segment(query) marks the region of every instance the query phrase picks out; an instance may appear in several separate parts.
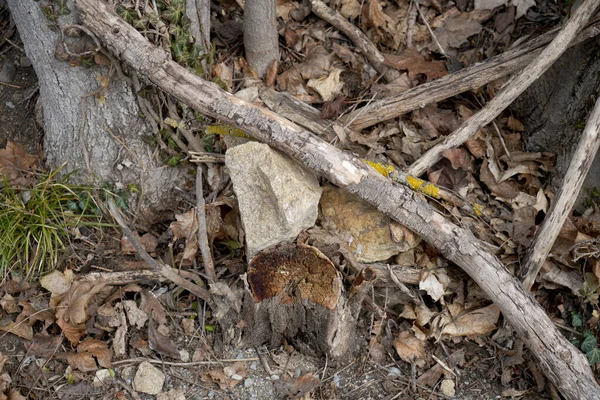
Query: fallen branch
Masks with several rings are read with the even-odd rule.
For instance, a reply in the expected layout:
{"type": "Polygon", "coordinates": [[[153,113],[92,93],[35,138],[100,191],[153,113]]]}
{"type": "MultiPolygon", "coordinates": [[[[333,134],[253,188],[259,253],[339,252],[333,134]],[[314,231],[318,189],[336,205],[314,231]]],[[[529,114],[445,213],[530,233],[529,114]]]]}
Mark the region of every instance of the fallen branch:
{"type": "Polygon", "coordinates": [[[335,184],[359,196],[414,232],[440,251],[446,258],[461,267],[499,307],[507,320],[518,332],[540,363],[542,370],[567,399],[600,398],[600,392],[585,356],[563,337],[533,297],[523,289],[520,283],[501,263],[497,258],[485,250],[484,245],[469,231],[451,223],[409,189],[393,183],[352,155],[335,148],[307,131],[268,110],[255,106],[220,89],[216,84],[204,81],[170,59],[170,55],[153,46],[134,29],[123,21],[103,3],[95,0],[76,0],[83,22],[111,51],[145,76],[158,87],[198,111],[237,126],[256,138],[289,155],[305,166],[314,170],[335,184]]]}
{"type": "MultiPolygon", "coordinates": [[[[514,73],[526,66],[543,52],[543,46],[548,44],[556,35],[557,29],[544,34],[522,45],[477,64],[430,82],[418,86],[403,93],[376,101],[351,113],[346,117],[342,118],[343,122],[352,121],[349,126],[357,131],[397,117],[431,103],[438,102],[467,91],[479,88],[495,80],[514,73]]],[[[580,32],[571,44],[573,46],[598,35],[600,31],[600,21],[596,20],[595,22],[580,32]]]]}
{"type": "Polygon", "coordinates": [[[197,166],[196,187],[196,192],[197,202],[196,211],[198,226],[198,243],[201,253],[205,270],[206,273],[211,284],[217,282],[217,276],[215,270],[211,249],[209,244],[206,221],[206,213],[205,206],[206,204],[203,195],[202,166],[197,166]]]}
{"type": "Polygon", "coordinates": [[[337,12],[319,0],[311,0],[312,10],[313,13],[333,26],[349,38],[361,51],[376,71],[382,75],[386,81],[391,82],[394,78],[394,70],[383,64],[385,60],[384,56],[362,31],[337,12]]]}
{"type": "Polygon", "coordinates": [[[211,297],[209,293],[206,289],[196,285],[186,280],[179,275],[173,269],[166,265],[160,263],[151,257],[138,242],[132,232],[125,223],[121,217],[112,199],[108,199],[108,205],[112,216],[121,227],[123,231],[137,252],[141,257],[151,268],[165,277],[166,279],[187,290],[191,293],[207,302],[211,302],[211,297]]]}
{"type": "Polygon", "coordinates": [[[533,242],[522,263],[524,267],[522,273],[524,289],[530,290],[560,231],[569,216],[600,145],[599,135],[600,123],[600,100],[598,100],[587,122],[577,147],[573,155],[559,192],[553,201],[548,214],[534,236],[533,242]]]}
{"type": "Polygon", "coordinates": [[[408,168],[407,173],[414,176],[420,176],[442,158],[441,154],[446,150],[452,149],[462,144],[475,134],[479,129],[492,121],[536,80],[564,53],[578,32],[588,21],[600,4],[600,0],[585,0],[574,13],[561,31],[533,62],[526,67],[508,83],[506,87],[491,100],[479,111],[466,121],[452,133],[444,138],[442,142],[430,149],[408,168]]]}

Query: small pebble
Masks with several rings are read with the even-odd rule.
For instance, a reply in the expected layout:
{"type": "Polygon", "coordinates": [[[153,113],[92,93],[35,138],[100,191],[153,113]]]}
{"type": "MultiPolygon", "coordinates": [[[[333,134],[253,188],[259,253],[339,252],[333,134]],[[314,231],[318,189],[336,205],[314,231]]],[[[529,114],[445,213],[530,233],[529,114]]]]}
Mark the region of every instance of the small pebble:
{"type": "Polygon", "coordinates": [[[278,376],[280,375],[274,374],[272,375],[271,376],[271,380],[279,380],[280,377],[278,376]]]}
{"type": "Polygon", "coordinates": [[[243,379],[243,377],[238,374],[233,374],[232,376],[231,374],[231,379],[238,381],[242,381],[243,379]]]}
{"type": "Polygon", "coordinates": [[[251,363],[250,368],[250,369],[255,370],[257,370],[258,366],[257,362],[255,361],[251,363]]]}
{"type": "Polygon", "coordinates": [[[249,378],[245,380],[244,385],[247,388],[254,386],[255,383],[253,379],[249,378]]]}
{"type": "Polygon", "coordinates": [[[13,103],[9,101],[5,103],[7,107],[11,109],[15,109],[15,107],[14,103],[13,103]]]}
{"type": "Polygon", "coordinates": [[[394,376],[401,376],[402,374],[401,370],[395,367],[391,367],[388,371],[389,371],[388,375],[389,377],[394,376]]]}
{"type": "Polygon", "coordinates": [[[333,380],[334,383],[337,388],[341,387],[340,386],[341,379],[339,375],[334,375],[333,380]]]}

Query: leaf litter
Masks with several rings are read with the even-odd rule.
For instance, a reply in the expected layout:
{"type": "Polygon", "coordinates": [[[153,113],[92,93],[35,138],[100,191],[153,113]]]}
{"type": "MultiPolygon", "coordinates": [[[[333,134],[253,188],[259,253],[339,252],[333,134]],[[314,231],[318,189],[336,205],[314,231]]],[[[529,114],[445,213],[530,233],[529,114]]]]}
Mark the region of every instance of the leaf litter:
{"type": "MultiPolygon", "coordinates": [[[[48,388],[83,384],[93,372],[107,368],[133,380],[134,370],[124,371],[142,357],[164,363],[179,385],[200,398],[206,394],[248,398],[254,393],[291,398],[364,398],[405,393],[405,398],[427,393],[476,398],[482,393],[518,397],[544,388],[544,380],[519,340],[505,324],[498,309],[468,277],[412,233],[354,199],[322,200],[319,226],[300,235],[299,241],[313,244],[332,260],[349,284],[368,263],[385,262],[388,280],[381,279],[375,286],[371,303],[358,322],[364,343],[364,357],[338,369],[328,368],[324,360],[299,354],[289,342],[278,348],[237,349],[223,344],[224,337],[234,342],[245,322],[241,317],[243,289],[240,278],[246,264],[243,258],[244,233],[233,192],[219,183],[229,180],[225,171],[212,168],[209,186],[216,188],[215,201],[207,205],[208,233],[221,281],[209,284],[210,292],[223,300],[213,310],[183,290],[161,283],[158,287],[141,280],[136,284],[114,284],[86,280],[84,271],[69,268],[42,276],[43,299],[36,298],[40,286],[29,287],[16,277],[4,281],[0,287],[3,335],[16,335],[27,342],[27,350],[19,358],[34,357],[57,378],[47,381],[48,388]],[[186,379],[203,383],[205,390],[186,386],[186,379]],[[186,353],[191,354],[198,370],[188,369],[186,353]],[[418,269],[417,282],[405,270],[410,266],[418,269]],[[374,249],[383,259],[365,256],[374,249]],[[494,370],[502,369],[499,383],[494,370]],[[223,318],[235,318],[224,325],[223,318]]],[[[560,12],[533,0],[475,0],[473,10],[459,2],[419,1],[417,11],[411,1],[347,0],[331,1],[330,6],[363,31],[385,56],[385,65],[398,71],[396,80],[382,83],[366,59],[345,37],[310,13],[309,2],[277,1],[277,14],[286,47],[281,62],[270,69],[269,84],[323,110],[320,118],[336,121],[348,109],[375,99],[397,94],[452,73],[454,59],[464,68],[506,50],[511,43],[498,40],[498,35],[526,24],[529,11],[560,12]],[[409,32],[413,46],[406,47],[409,32]]],[[[469,228],[516,274],[518,256],[525,253],[553,195],[546,183],[553,172],[554,154],[526,152],[523,143],[524,124],[512,115],[506,115],[458,148],[443,152],[443,159],[426,173],[427,180],[450,190],[468,204],[486,207],[468,214],[452,203],[432,203],[449,218],[469,228]]],[[[559,325],[580,332],[573,340],[581,340],[584,328],[596,333],[600,266],[598,262],[600,223],[598,207],[594,204],[582,215],[575,216],[566,223],[539,280],[536,295],[559,325]]],[[[347,139],[357,144],[366,160],[405,168],[459,126],[477,110],[480,100],[494,97],[494,84],[482,90],[424,107],[361,132],[351,131],[347,139]]],[[[199,266],[196,210],[182,207],[170,225],[136,233],[146,251],[185,271],[199,266]]],[[[0,153],[0,172],[10,185],[26,185],[36,159],[11,141],[0,153]]],[[[232,93],[258,82],[238,52],[236,57],[220,57],[211,70],[232,93]]],[[[135,251],[124,237],[91,257],[93,265],[135,266],[135,251]]],[[[0,348],[0,398],[22,398],[5,369],[11,362],[0,348]]],[[[215,21],[215,27],[235,24],[231,3],[215,21]]],[[[45,371],[28,368],[19,373],[29,379],[40,379],[45,371]]],[[[228,45],[217,48],[217,55],[229,51],[228,45]]],[[[596,343],[585,347],[593,358],[596,343]]],[[[226,39],[228,29],[218,28],[226,39]]],[[[194,280],[205,284],[201,276],[194,280]]]]}

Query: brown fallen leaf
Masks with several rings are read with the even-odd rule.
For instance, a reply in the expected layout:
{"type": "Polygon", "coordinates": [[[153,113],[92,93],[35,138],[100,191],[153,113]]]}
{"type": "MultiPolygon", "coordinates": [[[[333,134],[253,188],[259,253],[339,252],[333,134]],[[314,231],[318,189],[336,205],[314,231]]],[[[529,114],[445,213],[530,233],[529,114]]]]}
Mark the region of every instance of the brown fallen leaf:
{"type": "Polygon", "coordinates": [[[423,360],[425,356],[424,342],[416,337],[412,332],[408,331],[402,331],[394,341],[394,347],[396,351],[402,360],[408,363],[414,362],[418,360],[423,360]]]}
{"type": "Polygon", "coordinates": [[[177,256],[181,258],[181,265],[192,265],[198,251],[198,244],[196,236],[197,235],[198,227],[197,215],[195,209],[192,209],[184,214],[175,214],[176,220],[170,224],[170,229],[172,229],[174,236],[173,240],[185,239],[185,247],[183,252],[177,256]]]}
{"type": "Polygon", "coordinates": [[[419,74],[423,74],[427,77],[427,81],[435,80],[448,74],[445,63],[437,60],[427,61],[423,56],[416,48],[412,47],[405,50],[398,54],[385,54],[385,65],[400,70],[407,70],[410,78],[412,78],[419,74]]]}
{"type": "Polygon", "coordinates": [[[493,304],[489,306],[468,311],[462,314],[443,327],[442,334],[447,334],[453,336],[465,336],[484,335],[489,333],[496,329],[498,320],[500,315],[500,311],[498,307],[493,304]]]}
{"type": "Polygon", "coordinates": [[[7,181],[9,185],[25,185],[29,182],[30,174],[27,172],[33,169],[38,159],[37,156],[29,154],[24,146],[18,143],[9,140],[7,143],[6,148],[0,150],[0,178],[4,177],[7,181]]]}
{"type": "Polygon", "coordinates": [[[98,365],[105,368],[111,368],[111,354],[106,343],[96,339],[87,338],[78,345],[76,354],[74,352],[58,355],[61,357],[65,357],[72,368],[77,369],[83,372],[89,372],[98,370],[98,365]]]}
{"type": "Polygon", "coordinates": [[[148,342],[150,349],[155,351],[162,355],[176,359],[181,359],[179,350],[171,339],[164,335],[159,332],[154,325],[153,320],[151,316],[153,314],[149,314],[148,327],[148,342]]]}
{"type": "Polygon", "coordinates": [[[308,373],[295,378],[296,379],[291,378],[284,374],[282,379],[275,381],[275,386],[282,396],[293,399],[301,398],[306,395],[307,395],[315,389],[320,386],[321,382],[319,378],[315,377],[312,373],[308,373]]]}

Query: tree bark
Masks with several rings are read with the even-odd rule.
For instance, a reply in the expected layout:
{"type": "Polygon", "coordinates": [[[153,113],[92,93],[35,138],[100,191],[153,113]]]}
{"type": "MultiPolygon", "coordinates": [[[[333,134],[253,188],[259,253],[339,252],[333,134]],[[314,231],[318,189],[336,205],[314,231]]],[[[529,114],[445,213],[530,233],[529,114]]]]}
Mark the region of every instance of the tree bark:
{"type": "Polygon", "coordinates": [[[99,37],[113,53],[137,69],[153,83],[198,111],[238,126],[249,134],[294,158],[305,166],[316,171],[333,183],[359,196],[419,235],[469,274],[472,278],[498,306],[507,320],[517,331],[532,352],[539,360],[542,370],[567,399],[600,398],[600,390],[584,355],[563,337],[533,297],[523,289],[520,283],[500,262],[495,256],[486,251],[484,246],[471,232],[448,221],[408,188],[395,185],[355,157],[332,146],[303,129],[269,111],[251,104],[225,92],[216,85],[203,80],[172,61],[162,50],[154,47],[102,3],[94,0],[76,0],[87,27],[99,37]]]}
{"type": "Polygon", "coordinates": [[[278,40],[278,36],[276,24],[276,5],[275,0],[246,0],[244,8],[244,43],[246,58],[251,67],[263,78],[272,62],[279,59],[278,40]]]}
{"type": "MultiPolygon", "coordinates": [[[[101,87],[97,77],[108,76],[108,67],[95,65],[88,68],[81,66],[75,67],[55,57],[55,51],[64,51],[60,33],[50,29],[51,22],[45,18],[39,2],[32,0],[9,0],[8,5],[22,39],[27,54],[39,79],[40,95],[44,118],[44,151],[47,167],[54,169],[65,163],[62,173],[79,172],[70,179],[77,182],[109,183],[119,190],[135,183],[140,189],[143,197],[139,218],[148,222],[155,220],[177,200],[173,194],[173,186],[184,183],[182,171],[163,166],[152,154],[152,150],[142,139],[144,135],[153,135],[150,126],[144,118],[140,118],[140,109],[137,104],[136,95],[130,84],[115,73],[112,77],[106,92],[104,104],[99,104],[92,93],[101,87]],[[82,101],[86,116],[82,113],[82,101]]],[[[74,1],[68,1],[71,14],[58,17],[60,26],[78,24],[74,1]]],[[[133,195],[131,205],[134,210],[138,199],[133,195]]]]}

